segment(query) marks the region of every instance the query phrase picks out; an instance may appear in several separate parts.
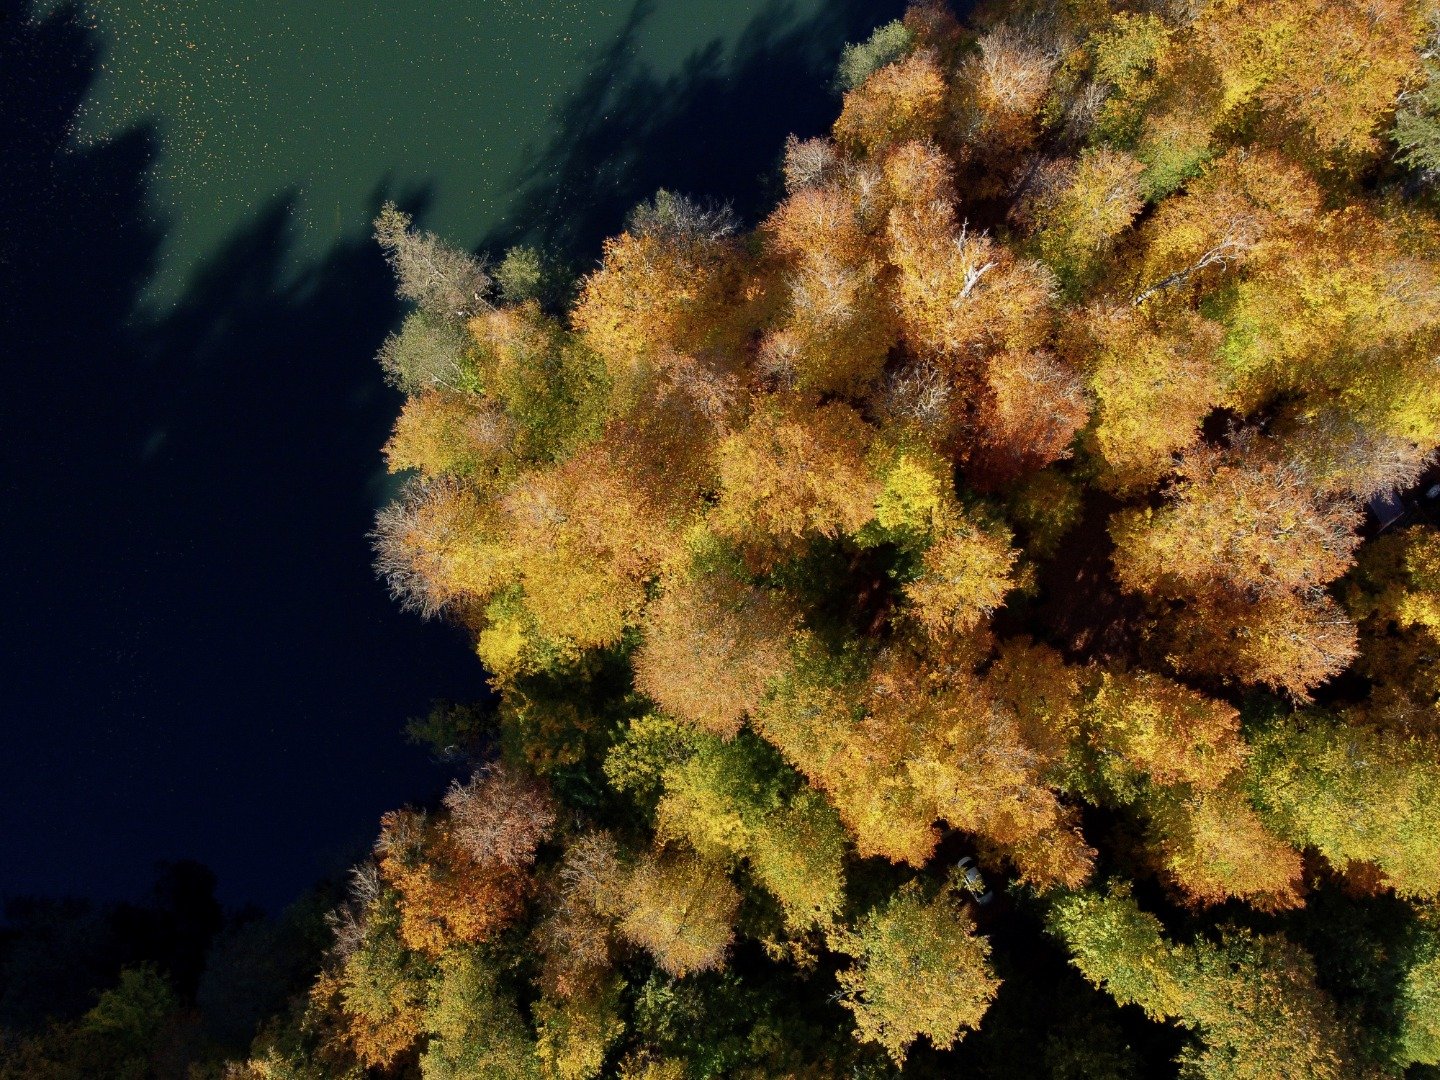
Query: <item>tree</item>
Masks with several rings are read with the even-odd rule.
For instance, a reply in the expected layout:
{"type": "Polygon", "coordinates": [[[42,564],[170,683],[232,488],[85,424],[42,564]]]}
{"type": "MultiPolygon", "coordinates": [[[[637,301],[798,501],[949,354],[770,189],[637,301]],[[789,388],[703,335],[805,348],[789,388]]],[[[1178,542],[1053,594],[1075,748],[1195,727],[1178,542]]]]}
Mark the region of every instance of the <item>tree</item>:
{"type": "Polygon", "coordinates": [[[827,924],[838,915],[844,899],[845,832],[836,813],[820,795],[804,785],[764,741],[744,732],[727,743],[705,735],[692,741],[690,752],[675,746],[659,777],[663,792],[657,803],[657,833],[662,839],[683,841],[704,857],[722,864],[747,859],[750,871],[781,904],[788,923],[797,928],[827,924]]]}
{"type": "Polygon", "coordinates": [[[612,949],[615,929],[611,910],[623,876],[616,844],[608,834],[591,832],[577,837],[568,847],[559,866],[553,888],[556,896],[549,912],[536,929],[534,938],[541,960],[539,982],[543,993],[558,1000],[600,994],[612,969],[612,949]]]}
{"type": "Polygon", "coordinates": [[[495,859],[479,863],[457,839],[452,822],[431,822],[410,810],[390,813],[382,821],[382,831],[376,846],[380,876],[396,891],[399,916],[399,936],[407,948],[438,957],[452,942],[475,943],[491,937],[518,915],[528,882],[516,868],[495,859]]]}
{"type": "Polygon", "coordinates": [[[898,272],[896,305],[906,339],[916,351],[961,369],[976,358],[994,350],[1030,350],[1042,344],[1049,329],[1054,279],[1041,263],[1017,259],[1009,249],[957,222],[949,164],[934,147],[911,142],[886,159],[885,174],[890,187],[900,196],[890,211],[887,226],[890,259],[898,272]]]}
{"type": "Polygon", "coordinates": [[[1021,737],[1046,765],[1059,761],[1080,737],[1081,674],[1066,663],[1060,654],[1048,646],[1021,638],[1001,642],[994,661],[986,674],[987,689],[996,700],[1015,714],[1021,737]]]}
{"type": "Polygon", "coordinates": [[[732,345],[742,278],[740,252],[728,237],[729,219],[708,214],[701,206],[663,191],[620,237],[607,241],[602,267],[585,279],[571,320],[588,345],[603,358],[612,379],[623,387],[645,377],[647,367],[663,366],[672,354],[695,354],[732,345]]]}
{"type": "Polygon", "coordinates": [[[507,867],[528,867],[535,859],[537,846],[551,833],[556,821],[555,807],[542,786],[502,765],[476,772],[466,785],[453,780],[443,803],[450,813],[455,841],[478,865],[496,864],[507,867]]]}
{"type": "Polygon", "coordinates": [[[379,890],[377,877],[376,894],[367,901],[352,934],[339,936],[340,949],[333,955],[333,963],[323,971],[310,992],[311,1011],[328,1035],[327,1056],[340,1061],[350,1058],[365,1066],[386,1066],[410,1048],[424,1031],[424,1005],[430,971],[427,961],[405,949],[400,936],[401,918],[394,890],[379,890]]]}
{"type": "Polygon", "coordinates": [[[497,987],[498,975],[490,958],[480,952],[454,951],[442,957],[426,1003],[425,1024],[429,1037],[419,1063],[424,1080],[453,1080],[486,1075],[514,1077],[518,1080],[541,1076],[532,1041],[521,1014],[512,999],[497,987]]]}
{"type": "Polygon", "coordinates": [[[1262,1078],[1286,1071],[1299,1077],[1342,1077],[1356,1073],[1352,1047],[1334,1005],[1316,984],[1314,959],[1282,936],[1235,931],[1222,936],[1218,946],[1196,943],[1181,953],[1189,989],[1191,1015],[1203,1034],[1204,1049],[1181,1057],[1205,1076],[1262,1078]]]}
{"type": "Polygon", "coordinates": [[[1215,788],[1244,763],[1247,751],[1240,734],[1238,713],[1231,707],[1149,672],[1101,671],[1082,714],[1093,742],[1102,754],[1118,755],[1127,765],[1163,785],[1185,784],[1201,792],[1215,788]]]}
{"type": "Polygon", "coordinates": [[[821,187],[838,177],[840,160],[838,148],[828,138],[815,138],[802,140],[793,135],[787,137],[782,168],[787,194],[794,195],[806,190],[821,187]]]}
{"type": "Polygon", "coordinates": [[[1076,291],[1093,277],[1106,253],[1139,212],[1143,204],[1140,187],[1143,164],[1124,153],[1108,149],[1085,151],[1076,161],[1059,163],[1042,172],[1030,197],[1034,204],[1026,216],[1042,223],[1032,241],[1037,252],[1071,293],[1076,291]]]}
{"type": "Polygon", "coordinates": [[[1054,556],[1065,538],[1079,521],[1083,510],[1081,486],[1073,476],[1058,469],[1046,469],[1027,476],[1009,492],[1006,502],[1006,516],[1018,526],[1024,539],[1024,548],[1034,559],[1042,561],[1054,556]]]}
{"type": "Polygon", "coordinates": [[[1170,629],[1173,662],[1183,671],[1264,686],[1304,702],[1317,687],[1346,668],[1357,655],[1357,628],[1331,596],[1318,589],[1297,593],[1281,593],[1256,599],[1222,592],[1188,599],[1184,608],[1173,614],[1170,629]]]}
{"type": "Polygon", "coordinates": [[[576,451],[599,440],[611,411],[611,383],[603,360],[532,302],[488,310],[466,323],[473,345],[470,362],[474,388],[482,394],[485,402],[476,409],[483,414],[503,416],[509,428],[511,446],[520,461],[549,463],[563,461],[576,451]]]}
{"type": "Polygon", "coordinates": [[[845,899],[846,858],[849,840],[837,813],[820,793],[804,786],[779,807],[766,815],[752,833],[746,853],[755,876],[782,905],[787,926],[797,930],[827,926],[839,915],[845,899]]]}
{"type": "Polygon", "coordinates": [[[378,359],[389,383],[409,395],[432,389],[459,391],[466,388],[470,381],[466,367],[466,354],[471,344],[464,328],[454,320],[432,315],[424,310],[416,310],[406,316],[399,331],[391,333],[382,344],[378,359]]]}
{"type": "Polygon", "coordinates": [[[1114,145],[1129,146],[1139,141],[1149,111],[1163,91],[1163,82],[1174,66],[1175,30],[1156,13],[1117,12],[1087,38],[1086,47],[1093,54],[1095,83],[1104,88],[1103,97],[1092,120],[1094,138],[1114,145]]]}
{"type": "Polygon", "coordinates": [[[1359,587],[1353,606],[1361,613],[1370,614],[1403,630],[1424,630],[1440,634],[1440,534],[1423,527],[1411,527],[1380,538],[1366,548],[1359,570],[1359,587]]]}
{"type": "Polygon", "coordinates": [[[946,88],[944,77],[933,58],[923,52],[917,52],[873,71],[865,81],[845,95],[843,110],[835,125],[835,137],[843,146],[875,155],[888,146],[905,141],[934,135],[944,117],[946,88]]]}
{"type": "Polygon", "coordinates": [[[1433,384],[1421,373],[1431,368],[1429,341],[1440,306],[1440,283],[1435,262],[1426,253],[1436,250],[1437,236],[1433,220],[1403,210],[1359,202],[1316,218],[1271,252],[1279,254],[1249,268],[1238,285],[1228,319],[1232,328],[1225,345],[1228,365],[1235,371],[1237,398],[1249,410],[1277,397],[1305,393],[1317,404],[1343,403],[1344,412],[1377,433],[1404,438],[1429,451],[1438,442],[1433,384]]]}
{"type": "Polygon", "coordinates": [[[924,552],[921,574],[904,589],[917,619],[929,631],[938,635],[953,631],[963,632],[973,628],[998,607],[1014,583],[1012,575],[1016,554],[1007,535],[997,529],[984,527],[958,515],[924,552]]]}
{"type": "Polygon", "coordinates": [[[1365,11],[1331,0],[1293,0],[1256,7],[1231,0],[1208,6],[1197,21],[1196,37],[1218,69],[1227,113],[1242,115],[1256,109],[1284,132],[1288,127],[1323,156],[1342,159],[1375,151],[1374,132],[1391,109],[1401,88],[1418,63],[1417,50],[1425,28],[1416,8],[1399,2],[1384,3],[1365,11]]]}
{"type": "Polygon", "coordinates": [[[752,718],[757,731],[834,804],[862,856],[878,855],[919,866],[928,859],[938,840],[933,804],[924,799],[898,765],[905,746],[894,741],[908,730],[904,716],[893,716],[898,725],[868,722],[857,702],[864,700],[870,658],[852,650],[838,655],[809,633],[801,632],[792,648],[791,665],[752,718]]]}
{"type": "Polygon", "coordinates": [[[1222,374],[1216,356],[1222,328],[1186,310],[1158,311],[1153,305],[1139,310],[1132,305],[1093,308],[1067,345],[1087,378],[1096,402],[1095,419],[1085,439],[1101,463],[1099,479],[1103,486],[1122,494],[1150,487],[1174,468],[1177,454],[1191,448],[1199,440],[1203,418],[1224,399],[1222,374]]]}
{"type": "Polygon", "coordinates": [[[1440,125],[1436,122],[1440,113],[1440,64],[1436,64],[1436,27],[1433,18],[1423,52],[1423,81],[1411,84],[1399,97],[1400,107],[1397,111],[1389,134],[1398,151],[1398,160],[1428,176],[1440,169],[1440,125]]]}
{"type": "Polygon", "coordinates": [[[657,574],[675,548],[677,537],[662,511],[607,445],[581,452],[552,470],[535,470],[522,476],[508,494],[504,508],[509,532],[507,544],[515,557],[515,578],[523,591],[520,606],[533,622],[537,636],[560,650],[577,650],[614,644],[638,617],[645,598],[645,583],[657,574]]]}
{"type": "Polygon", "coordinates": [[[780,597],[730,576],[706,575],[671,580],[661,598],[647,607],[645,640],[634,659],[636,687],[667,710],[721,736],[732,736],[763,698],[767,684],[784,665],[794,616],[780,597]]]}
{"type": "Polygon", "coordinates": [[[1117,577],[1127,588],[1174,596],[1201,595],[1217,586],[1264,597],[1306,590],[1329,583],[1346,572],[1358,540],[1359,511],[1350,502],[1316,495],[1299,466],[1266,454],[1263,446],[1227,456],[1207,449],[1192,451],[1177,468],[1179,479],[1167,504],[1157,512],[1130,511],[1117,516],[1112,526],[1117,577]]]}
{"type": "Polygon", "coordinates": [[[402,489],[400,497],[378,513],[371,537],[377,574],[387,582],[391,596],[405,608],[429,616],[469,598],[487,598],[513,577],[507,550],[495,541],[501,520],[492,506],[481,501],[473,490],[448,478],[429,482],[410,481],[402,489]]]}
{"type": "Polygon", "coordinates": [[[1142,231],[1143,254],[1137,266],[1138,287],[1133,301],[1138,307],[1182,287],[1192,288],[1237,272],[1241,267],[1273,265],[1315,221],[1321,198],[1315,179],[1292,161],[1274,151],[1235,149],[1212,163],[1180,195],[1164,201],[1142,231]]]}
{"type": "Polygon", "coordinates": [[[784,319],[762,344],[762,363],[778,380],[804,391],[860,391],[879,375],[895,337],[894,317],[882,281],[883,268],[853,192],[839,185],[804,187],[785,200],[766,223],[766,234],[782,274],[788,302],[784,319]]]}
{"type": "Polygon", "coordinates": [[[903,1064],[912,1043],[922,1035],[939,1048],[948,1048],[979,1024],[1000,985],[990,965],[987,940],[975,934],[972,921],[956,901],[943,892],[928,899],[915,883],[910,883],[864,917],[855,931],[836,935],[836,948],[854,958],[854,965],[838,973],[844,1003],[856,1016],[857,1037],[881,1044],[897,1064],[903,1064]]]}
{"type": "Polygon", "coordinates": [[[1153,846],[1161,853],[1161,870],[1186,898],[1198,904],[1216,904],[1236,897],[1261,910],[1276,910],[1300,906],[1301,854],[1267,829],[1238,784],[1230,781],[1217,789],[1197,791],[1188,787],[1155,790],[1142,800],[1150,816],[1153,846]]]}
{"type": "Polygon", "coordinates": [[[1302,414],[1286,417],[1287,423],[1280,429],[1279,437],[1319,491],[1365,499],[1410,488],[1418,481],[1433,458],[1433,452],[1402,435],[1376,430],[1345,410],[1331,407],[1306,411],[1302,414]]]}
{"type": "Polygon", "coordinates": [[[535,1007],[538,1035],[536,1048],[542,1075],[553,1080],[587,1080],[601,1075],[608,1049],[625,1030],[619,1015],[619,992],[624,983],[609,984],[600,994],[557,1002],[542,999],[535,1007]]]}
{"type": "Polygon", "coordinates": [[[997,195],[1017,167],[1022,153],[1031,147],[1041,131],[1041,113],[1053,81],[1058,42],[1044,40],[1040,22],[1024,26],[1000,22],[979,35],[975,49],[961,61],[956,80],[953,133],[960,145],[960,158],[979,195],[997,195]]]}
{"type": "Polygon", "coordinates": [[[1431,742],[1353,726],[1319,714],[1273,726],[1258,743],[1249,769],[1251,792],[1262,815],[1275,831],[1295,843],[1313,847],[1340,869],[1351,863],[1372,862],[1382,871],[1388,884],[1401,895],[1429,897],[1440,893],[1440,775],[1431,742]]]}
{"type": "Polygon", "coordinates": [[[848,91],[858,88],[876,71],[901,59],[914,44],[915,35],[902,21],[896,20],[877,28],[864,43],[846,45],[837,67],[836,83],[842,89],[848,91]]]}
{"type": "Polygon", "coordinates": [[[412,228],[412,218],[393,203],[386,203],[374,223],[375,237],[396,274],[398,295],[418,305],[422,312],[436,319],[460,321],[484,307],[490,288],[490,279],[479,262],[469,255],[448,245],[432,233],[412,228]]]}
{"type": "Polygon", "coordinates": [[[987,363],[984,394],[974,423],[977,445],[971,455],[967,474],[993,487],[1071,456],[1071,443],[1089,418],[1090,400],[1081,378],[1053,354],[1045,351],[999,353],[987,363]]]}
{"type": "Polygon", "coordinates": [[[545,271],[539,251],[527,246],[517,246],[508,250],[494,272],[495,281],[503,300],[510,304],[521,304],[529,300],[538,300],[545,283],[545,271]]]}
{"type": "Polygon", "coordinates": [[[1440,650],[1440,545],[1430,530],[1411,527],[1382,536],[1364,548],[1347,590],[1347,607],[1360,622],[1360,655],[1355,669],[1371,683],[1370,696],[1356,712],[1365,724],[1386,728],[1399,734],[1426,737],[1440,734],[1436,706],[1440,699],[1440,671],[1434,661],[1440,650]]]}
{"type": "Polygon", "coordinates": [[[1164,927],[1156,917],[1140,909],[1122,888],[1105,893],[1084,890],[1060,895],[1050,905],[1047,917],[1048,930],[1062,940],[1071,956],[1071,963],[1091,982],[1106,989],[1121,1005],[1136,1004],[1151,1018],[1180,1015],[1188,996],[1183,981],[1183,971],[1164,935],[1164,927]]]}
{"type": "Polygon", "coordinates": [[[514,445],[517,433],[509,417],[501,411],[478,408],[463,396],[443,391],[429,391],[408,397],[384,452],[390,472],[414,471],[430,479],[463,477],[485,486],[499,484],[517,472],[514,445]]]}
{"type": "Polygon", "coordinates": [[[857,657],[827,656],[808,640],[801,640],[793,674],[757,718],[759,728],[831,799],[863,855],[877,854],[919,866],[929,858],[938,839],[937,820],[979,835],[1016,863],[1026,879],[1043,888],[1062,880],[1084,880],[1092,855],[1052,791],[1040,781],[1043,759],[1023,741],[1017,716],[990,699],[969,668],[983,656],[983,647],[967,646],[980,655],[965,663],[966,641],[950,635],[933,644],[928,637],[896,641],[895,647],[868,663],[857,657]]]}
{"type": "Polygon", "coordinates": [[[721,867],[687,853],[655,852],[642,855],[628,875],[622,894],[629,909],[619,922],[621,934],[650,951],[662,969],[676,977],[721,966],[733,938],[735,918],[741,896],[721,867]]]}
{"type": "Polygon", "coordinates": [[[1398,1044],[1394,1059],[1396,1064],[1402,1066],[1414,1063],[1433,1065],[1440,1063],[1440,934],[1436,933],[1431,909],[1426,912],[1426,919],[1412,935],[1405,951],[1404,964],[1404,978],[1398,995],[1399,1031],[1398,1044]]]}
{"type": "Polygon", "coordinates": [[[1149,1016],[1170,1018],[1197,1032],[1201,1044],[1182,1053],[1181,1063],[1200,1077],[1260,1079],[1280,1074],[1313,1079],[1355,1075],[1351,1049],[1334,1005],[1316,985],[1314,961],[1280,935],[1258,936],[1243,930],[1227,931],[1217,943],[1204,938],[1190,945],[1175,945],[1165,938],[1159,919],[1142,911],[1129,896],[1123,894],[1071,893],[1053,902],[1049,927],[1070,949],[1075,966],[1091,981],[1106,988],[1122,1004],[1138,1004],[1149,1016]]]}
{"type": "Polygon", "coordinates": [[[718,448],[720,497],[711,515],[712,528],[721,536],[741,544],[761,563],[798,547],[807,538],[856,532],[870,519],[878,490],[864,462],[874,432],[855,410],[839,401],[809,410],[798,400],[778,399],[759,406],[746,427],[724,440],[718,448]]]}

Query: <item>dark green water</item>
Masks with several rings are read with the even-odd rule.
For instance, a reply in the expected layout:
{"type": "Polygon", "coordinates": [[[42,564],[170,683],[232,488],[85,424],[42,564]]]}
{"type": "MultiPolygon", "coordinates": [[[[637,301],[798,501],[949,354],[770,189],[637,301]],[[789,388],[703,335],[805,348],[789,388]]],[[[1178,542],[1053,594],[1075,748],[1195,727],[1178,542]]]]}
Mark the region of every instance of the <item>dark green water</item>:
{"type": "Polygon", "coordinates": [[[662,85],[695,65],[723,63],[750,32],[774,41],[814,20],[824,0],[804,0],[780,5],[754,0],[661,0],[641,6],[630,0],[437,0],[425,3],[328,2],[303,4],[277,0],[91,0],[85,13],[108,43],[96,86],[82,113],[79,139],[90,144],[134,124],[155,121],[161,153],[152,180],[168,228],[158,292],[171,297],[200,259],[277,191],[292,191],[300,255],[314,255],[346,233],[363,227],[379,182],[396,192],[432,189],[428,223],[460,242],[478,243],[514,210],[518,180],[562,131],[562,113],[596,63],[610,63],[662,85]]]}
{"type": "Polygon", "coordinates": [[[485,694],[484,675],[460,632],[398,611],[373,576],[365,534],[386,491],[379,451],[399,406],[372,358],[400,314],[367,221],[384,196],[403,200],[431,227],[496,254],[522,236],[583,270],[632,205],[662,187],[730,202],[751,222],[772,204],[783,136],[823,131],[839,106],[828,84],[841,46],[898,14],[899,2],[726,0],[283,3],[278,0],[96,0],[88,9],[0,0],[0,539],[0,894],[135,895],[158,860],[189,856],[215,868],[224,897],[280,905],[323,872],[338,872],[365,850],[382,810],[433,797],[460,763],[436,763],[401,738],[402,723],[438,697],[471,701],[485,694]]]}

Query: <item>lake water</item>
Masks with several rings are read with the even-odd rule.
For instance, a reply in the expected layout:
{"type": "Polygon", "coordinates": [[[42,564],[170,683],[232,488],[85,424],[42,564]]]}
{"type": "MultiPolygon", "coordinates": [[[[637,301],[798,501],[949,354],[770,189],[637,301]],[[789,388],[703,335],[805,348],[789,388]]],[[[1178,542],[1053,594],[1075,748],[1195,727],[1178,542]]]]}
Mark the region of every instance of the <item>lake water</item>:
{"type": "MultiPolygon", "coordinates": [[[[603,106],[595,121],[648,125],[658,117],[633,113],[635,83],[693,93],[695,83],[724,78],[749,51],[775,50],[777,60],[801,58],[806,76],[834,51],[838,30],[865,21],[864,4],[730,0],[486,0],[479,2],[293,4],[285,0],[93,0],[83,11],[105,42],[97,83],[79,114],[78,140],[87,143],[156,119],[160,157],[151,173],[166,234],[156,296],[171,298],[200,260],[277,191],[294,191],[293,221],[300,253],[311,255],[366,224],[380,186],[392,193],[431,191],[426,222],[457,241],[476,245],[508,222],[518,188],[542,180],[529,171],[562,132],[556,121],[567,106],[603,106]]],[[[791,85],[794,72],[749,72],[769,87],[791,85]]],[[[762,105],[769,117],[795,116],[794,102],[770,101],[762,105]]],[[[717,129],[712,137],[723,144],[731,133],[717,129]]],[[[767,116],[749,120],[770,129],[767,116]]]]}
{"type": "Polygon", "coordinates": [[[371,575],[364,532],[388,489],[378,452],[398,405],[370,359],[398,313],[367,223],[381,198],[398,197],[453,240],[495,251],[523,236],[584,267],[629,207],[661,185],[730,201],[752,220],[775,197],[778,150],[786,132],[819,132],[839,105],[826,83],[841,45],[898,14],[899,4],[844,0],[781,4],[747,0],[409,2],[295,4],[269,0],[102,0],[78,9],[0,0],[0,337],[7,383],[0,408],[0,892],[129,896],[144,887],[156,860],[192,856],[217,870],[224,898],[276,905],[361,852],[382,809],[435,794],[446,772],[401,739],[402,722],[438,697],[466,700],[484,695],[484,676],[458,631],[398,612],[371,575]]]}

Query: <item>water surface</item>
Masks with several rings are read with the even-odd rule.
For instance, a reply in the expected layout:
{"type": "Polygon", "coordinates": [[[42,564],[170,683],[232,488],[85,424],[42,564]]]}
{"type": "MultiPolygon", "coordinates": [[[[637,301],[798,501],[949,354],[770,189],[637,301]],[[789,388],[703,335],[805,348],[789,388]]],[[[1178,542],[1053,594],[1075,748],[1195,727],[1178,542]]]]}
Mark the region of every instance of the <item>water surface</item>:
{"type": "Polygon", "coordinates": [[[556,134],[556,115],[580,85],[582,74],[602,58],[616,79],[640,70],[659,82],[681,74],[689,61],[731,53],[748,29],[772,39],[812,22],[823,0],[765,3],[743,0],[486,0],[479,2],[293,4],[287,0],[91,0],[83,15],[106,41],[95,88],[80,112],[77,136],[86,145],[136,124],[156,120],[160,155],[151,176],[167,228],[157,296],[171,298],[201,257],[246,220],[266,197],[283,188],[298,195],[292,210],[299,252],[311,255],[367,222],[377,180],[396,191],[431,188],[428,222],[461,243],[477,243],[506,220],[520,173],[556,134]]]}
{"type": "Polygon", "coordinates": [[[754,0],[294,3],[265,0],[100,0],[82,9],[0,0],[0,351],[6,380],[0,422],[0,892],[132,896],[150,879],[155,860],[194,857],[216,869],[224,898],[276,905],[361,853],[381,810],[436,793],[446,771],[401,738],[402,722],[440,696],[469,700],[485,693],[483,673],[460,632],[398,612],[372,576],[364,533],[385,490],[379,451],[399,404],[370,359],[398,313],[366,223],[381,198],[401,197],[433,228],[494,251],[523,236],[584,267],[629,206],[662,185],[728,200],[753,219],[774,195],[776,154],[786,131],[818,132],[838,105],[826,84],[840,46],[896,13],[898,5],[851,0],[782,5],[754,0]]]}

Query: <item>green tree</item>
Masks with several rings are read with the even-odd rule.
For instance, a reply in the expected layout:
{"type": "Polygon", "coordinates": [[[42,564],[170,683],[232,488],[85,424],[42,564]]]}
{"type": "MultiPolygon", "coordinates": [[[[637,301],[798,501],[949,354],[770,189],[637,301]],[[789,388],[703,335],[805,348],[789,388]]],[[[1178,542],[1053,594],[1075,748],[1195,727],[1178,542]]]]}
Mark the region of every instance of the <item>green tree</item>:
{"type": "Polygon", "coordinates": [[[1183,1051],[1181,1062],[1197,1076],[1230,1080],[1284,1075],[1311,1078],[1356,1076],[1347,1034],[1335,1007],[1315,983],[1315,964],[1308,954],[1280,936],[1229,929],[1217,941],[1201,938],[1190,944],[1176,944],[1166,937],[1160,920],[1141,910],[1124,891],[1108,893],[1073,893],[1055,900],[1048,919],[1051,930],[1064,942],[1080,972],[1123,1004],[1138,1004],[1151,1018],[1172,1020],[1197,1033],[1199,1043],[1183,1051]]]}
{"type": "Polygon", "coordinates": [[[979,1024],[999,986],[989,961],[989,947],[984,938],[974,934],[974,925],[960,903],[944,892],[928,899],[915,884],[904,887],[880,907],[864,916],[854,931],[835,935],[834,947],[854,958],[854,965],[838,973],[845,1004],[855,1015],[858,1037],[881,1044],[896,1062],[903,1065],[912,1042],[924,1035],[935,1047],[948,1048],[979,1024]]]}
{"type": "Polygon", "coordinates": [[[1259,737],[1250,767],[1250,784],[1258,807],[1279,835],[1316,849],[1339,868],[1354,863],[1374,863],[1400,895],[1433,897],[1440,893],[1440,769],[1432,742],[1345,724],[1331,717],[1313,714],[1276,725],[1259,737]]]}

